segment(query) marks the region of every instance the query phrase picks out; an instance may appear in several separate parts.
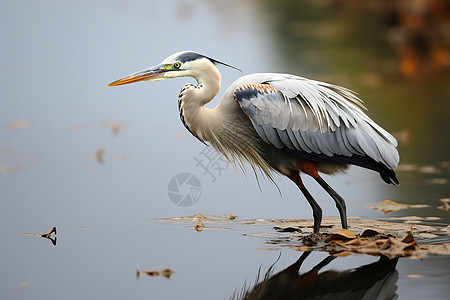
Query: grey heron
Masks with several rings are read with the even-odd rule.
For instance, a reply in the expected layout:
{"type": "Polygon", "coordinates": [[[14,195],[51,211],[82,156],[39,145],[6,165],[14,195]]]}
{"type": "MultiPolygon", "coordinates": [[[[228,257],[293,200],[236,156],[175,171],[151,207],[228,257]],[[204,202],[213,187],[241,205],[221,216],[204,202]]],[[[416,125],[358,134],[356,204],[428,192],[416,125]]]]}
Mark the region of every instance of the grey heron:
{"type": "Polygon", "coordinates": [[[349,89],[327,83],[287,74],[269,73],[250,74],[237,79],[227,90],[217,106],[211,109],[204,107],[220,92],[221,76],[216,65],[232,66],[192,51],[181,51],[170,56],[154,67],[130,75],[109,84],[109,87],[141,81],[153,81],[187,76],[192,77],[197,81],[197,85],[185,84],[179,93],[178,104],[181,121],[189,132],[204,143],[208,143],[234,164],[242,165],[243,161],[247,161],[255,172],[259,170],[273,181],[273,172],[287,176],[297,185],[312,208],[314,222],[313,229],[315,234],[319,232],[322,216],[322,209],[303,184],[300,173],[304,173],[314,178],[318,183],[333,199],[339,212],[342,228],[348,229],[345,203],[343,198],[323,180],[319,173],[330,174],[346,171],[349,165],[354,165],[378,172],[384,182],[398,185],[398,180],[393,169],[398,165],[399,157],[396,139],[367,116],[363,111],[364,107],[361,100],[349,89]]]}

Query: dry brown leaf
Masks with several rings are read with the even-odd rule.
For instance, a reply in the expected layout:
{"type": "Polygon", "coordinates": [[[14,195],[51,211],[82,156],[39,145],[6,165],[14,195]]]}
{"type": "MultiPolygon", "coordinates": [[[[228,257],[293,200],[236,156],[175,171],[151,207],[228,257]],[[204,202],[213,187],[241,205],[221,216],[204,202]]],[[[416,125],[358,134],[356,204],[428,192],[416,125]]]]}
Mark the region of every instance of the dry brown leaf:
{"type": "Polygon", "coordinates": [[[230,214],[223,216],[227,219],[233,220],[237,218],[237,216],[235,214],[231,213],[230,214]]]}
{"type": "Polygon", "coordinates": [[[167,268],[162,270],[161,269],[160,274],[168,279],[170,279],[171,275],[174,273],[171,269],[167,268]]]}
{"type": "Polygon", "coordinates": [[[103,156],[106,152],[106,150],[101,148],[97,150],[94,154],[94,155],[96,159],[99,164],[104,164],[104,161],[103,156]]]}
{"type": "MultiPolygon", "coordinates": [[[[426,245],[419,247],[413,239],[402,240],[406,236],[405,232],[411,232],[411,225],[399,222],[357,218],[349,218],[353,232],[362,234],[351,240],[332,240],[324,246],[324,240],[330,233],[330,229],[322,226],[319,236],[312,234],[312,220],[285,219],[284,220],[272,219],[232,220],[228,219],[224,216],[198,215],[192,216],[170,218],[158,220],[179,223],[186,223],[191,224],[190,229],[200,220],[196,217],[202,217],[203,221],[207,220],[208,224],[216,224],[215,228],[208,226],[208,230],[235,228],[239,226],[244,229],[249,226],[260,225],[266,225],[259,228],[269,228],[278,227],[283,230],[285,228],[300,228],[303,232],[294,232],[281,234],[275,230],[243,234],[245,236],[266,239],[271,246],[263,249],[278,250],[282,247],[287,247],[297,250],[313,249],[326,251],[334,255],[347,255],[351,253],[363,253],[377,256],[384,255],[391,257],[404,256],[421,259],[424,255],[433,254],[450,255],[450,243],[443,243],[442,239],[436,239],[428,240],[426,245]],[[219,224],[231,224],[234,226],[228,228],[217,226],[219,224]]],[[[414,224],[415,235],[423,237],[431,237],[435,232],[437,236],[450,231],[450,226],[445,228],[431,225],[414,224]]],[[[340,219],[336,217],[324,217],[323,222],[334,228],[340,228],[340,219]]],[[[420,218],[412,216],[406,219],[421,220],[433,220],[437,217],[420,218]]]]}
{"type": "Polygon", "coordinates": [[[386,199],[375,205],[369,205],[370,208],[380,211],[386,214],[391,214],[389,213],[395,212],[402,209],[413,208],[422,208],[429,207],[429,205],[421,205],[423,204],[417,205],[412,205],[400,203],[387,199],[386,199]]]}
{"type": "Polygon", "coordinates": [[[53,227],[50,232],[42,234],[32,233],[24,233],[21,235],[35,236],[39,236],[47,239],[51,241],[53,245],[56,245],[57,240],[56,233],[57,235],[56,227],[53,227]]]}
{"type": "Polygon", "coordinates": [[[158,276],[162,276],[168,278],[166,279],[170,279],[171,276],[174,272],[168,268],[167,268],[160,271],[156,270],[137,270],[137,275],[138,279],[140,276],[152,276],[150,277],[158,276]]]}
{"type": "Polygon", "coordinates": [[[325,242],[329,242],[335,240],[344,240],[355,239],[356,237],[356,235],[351,231],[347,229],[342,229],[335,231],[331,232],[329,236],[325,239],[325,242]]]}
{"type": "Polygon", "coordinates": [[[450,211],[450,204],[447,202],[443,202],[443,205],[438,207],[438,209],[440,209],[444,211],[445,212],[446,212],[450,211]]]}
{"type": "Polygon", "coordinates": [[[334,231],[329,234],[331,235],[335,235],[344,237],[348,239],[352,239],[356,238],[356,235],[351,231],[347,229],[339,229],[341,230],[334,231]]]}
{"type": "Polygon", "coordinates": [[[108,127],[113,135],[118,135],[122,129],[123,129],[124,125],[122,122],[114,121],[104,121],[103,124],[104,127],[108,127]]]}
{"type": "Polygon", "coordinates": [[[21,170],[22,169],[18,167],[4,166],[0,166],[0,172],[12,172],[21,170]]]}
{"type": "Polygon", "coordinates": [[[198,220],[198,221],[194,228],[197,232],[199,232],[203,231],[205,227],[202,221],[200,220],[198,220]]]}
{"type": "Polygon", "coordinates": [[[194,215],[194,218],[197,219],[203,219],[207,218],[207,216],[200,213],[198,213],[194,215]]]}
{"type": "Polygon", "coordinates": [[[386,238],[388,239],[381,239],[373,241],[366,239],[357,239],[351,240],[347,242],[341,241],[332,241],[326,246],[326,250],[335,255],[335,253],[344,252],[344,251],[359,254],[365,254],[378,256],[380,255],[384,255],[392,259],[392,258],[404,256],[413,256],[411,255],[419,256],[419,253],[415,253],[417,245],[415,241],[411,243],[404,243],[398,239],[391,237],[386,238]]]}
{"type": "Polygon", "coordinates": [[[421,274],[417,274],[412,273],[408,274],[407,273],[406,278],[420,278],[425,277],[421,274]]]}
{"type": "Polygon", "coordinates": [[[361,237],[372,237],[380,233],[375,230],[371,229],[365,229],[363,233],[362,232],[361,237]]]}
{"type": "Polygon", "coordinates": [[[273,227],[276,231],[281,232],[302,232],[301,228],[297,227],[280,227],[277,226],[273,227]]]}
{"type": "Polygon", "coordinates": [[[25,120],[14,120],[10,122],[9,121],[8,128],[11,129],[25,129],[30,127],[30,122],[25,120]]]}

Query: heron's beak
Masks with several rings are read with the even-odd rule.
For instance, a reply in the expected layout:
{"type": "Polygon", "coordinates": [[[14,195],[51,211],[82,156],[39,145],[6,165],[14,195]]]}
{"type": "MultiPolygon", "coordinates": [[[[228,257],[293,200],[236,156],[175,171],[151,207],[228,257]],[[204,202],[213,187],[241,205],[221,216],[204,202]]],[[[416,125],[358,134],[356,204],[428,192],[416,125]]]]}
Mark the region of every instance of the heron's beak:
{"type": "Polygon", "coordinates": [[[171,70],[167,68],[168,66],[169,65],[161,64],[146,70],[141,71],[130,75],[113,82],[107,85],[108,87],[122,85],[136,82],[141,81],[152,81],[161,80],[165,79],[164,74],[166,72],[171,70]]]}

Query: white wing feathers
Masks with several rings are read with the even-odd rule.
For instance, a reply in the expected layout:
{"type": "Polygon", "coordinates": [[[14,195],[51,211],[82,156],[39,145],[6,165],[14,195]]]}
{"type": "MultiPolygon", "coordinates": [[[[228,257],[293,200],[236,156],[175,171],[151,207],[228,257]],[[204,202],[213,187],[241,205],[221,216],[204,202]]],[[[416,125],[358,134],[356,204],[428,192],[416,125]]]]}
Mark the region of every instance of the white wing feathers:
{"type": "Polygon", "coordinates": [[[337,86],[291,75],[277,74],[254,74],[240,78],[234,85],[234,98],[249,117],[255,129],[262,139],[278,148],[288,147],[289,149],[322,154],[329,156],[336,155],[350,156],[354,155],[369,156],[377,162],[382,162],[390,168],[397,167],[399,156],[396,149],[397,143],[395,138],[369,118],[362,110],[363,106],[361,100],[350,90],[337,86]]]}

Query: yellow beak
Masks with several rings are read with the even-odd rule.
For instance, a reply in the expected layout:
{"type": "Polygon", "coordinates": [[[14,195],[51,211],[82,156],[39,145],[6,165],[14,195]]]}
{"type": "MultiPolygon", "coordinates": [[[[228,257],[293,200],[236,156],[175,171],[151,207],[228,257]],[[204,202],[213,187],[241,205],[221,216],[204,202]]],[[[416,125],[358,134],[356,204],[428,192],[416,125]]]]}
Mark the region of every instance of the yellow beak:
{"type": "Polygon", "coordinates": [[[168,71],[170,70],[166,68],[165,67],[164,69],[165,65],[159,65],[149,69],[138,72],[120,79],[111,83],[107,85],[108,87],[121,85],[142,81],[152,81],[165,79],[163,74],[168,71]]]}

